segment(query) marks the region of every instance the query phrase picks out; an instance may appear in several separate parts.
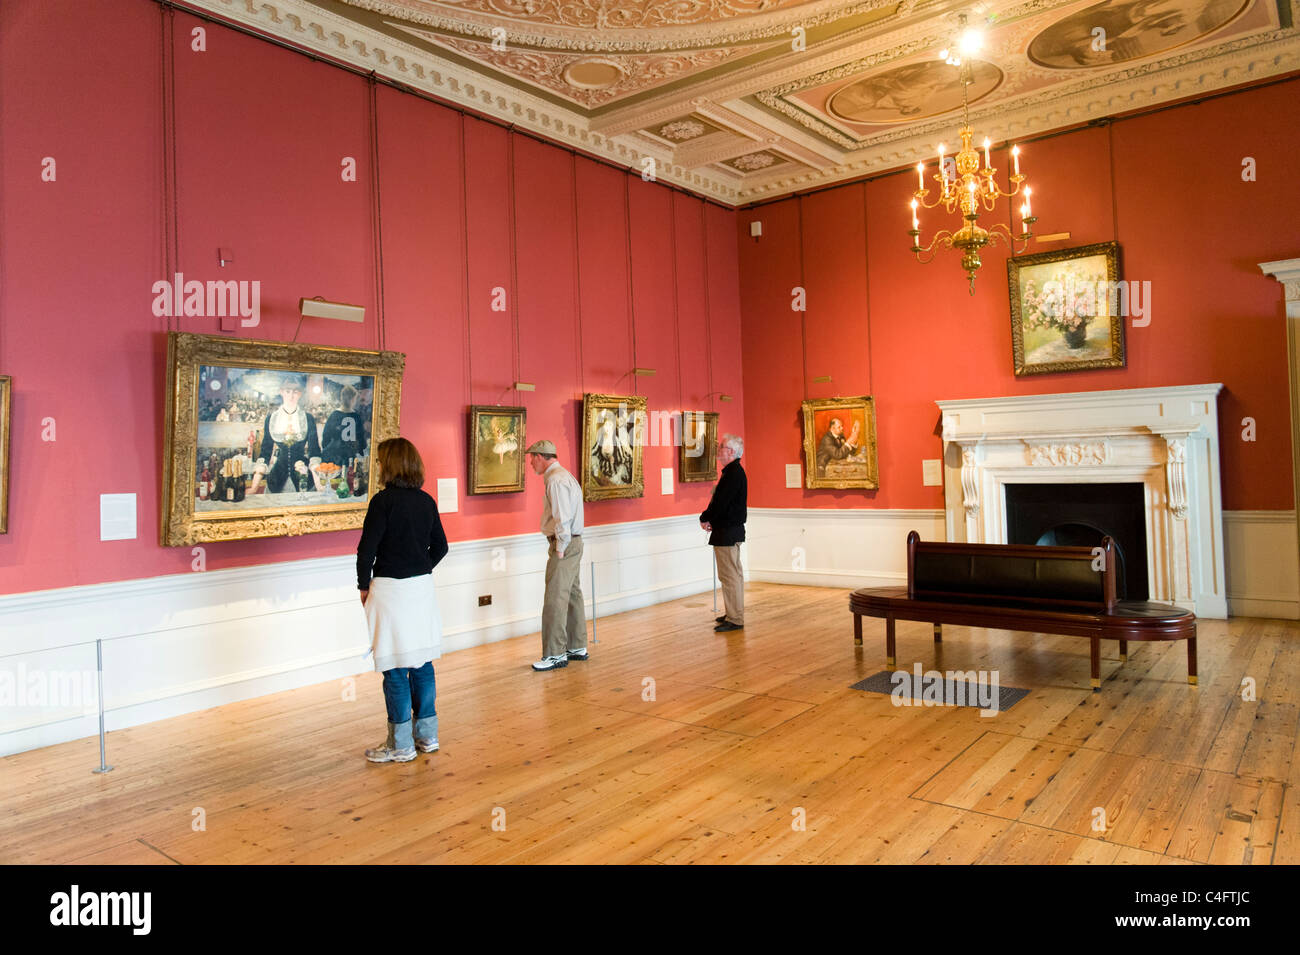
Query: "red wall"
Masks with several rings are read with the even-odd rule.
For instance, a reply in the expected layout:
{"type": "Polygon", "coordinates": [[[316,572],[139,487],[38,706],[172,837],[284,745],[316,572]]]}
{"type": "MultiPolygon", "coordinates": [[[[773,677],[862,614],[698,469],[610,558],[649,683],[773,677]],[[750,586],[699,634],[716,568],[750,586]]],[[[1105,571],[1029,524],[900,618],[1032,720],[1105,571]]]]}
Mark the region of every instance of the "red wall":
{"type": "MultiPolygon", "coordinates": [[[[955,253],[943,252],[923,267],[908,250],[913,170],[746,209],[737,218],[744,331],[743,364],[748,393],[747,467],[751,506],[937,508],[943,505],[943,488],[922,485],[922,459],[942,457],[936,400],[1222,382],[1219,406],[1225,509],[1288,509],[1292,506],[1289,414],[1282,288],[1256,264],[1300,255],[1300,192],[1293,187],[1300,128],[1294,121],[1299,79],[1025,144],[1021,169],[1031,178],[1038,234],[1071,231],[1069,242],[1035,247],[1031,251],[1118,240],[1122,279],[1151,282],[1153,307],[1149,326],[1127,329],[1127,368],[1016,378],[1012,371],[1006,254],[986,251],[972,298],[955,253]],[[877,403],[881,487],[875,492],[785,489],[783,465],[802,460],[799,403],[805,398],[873,394],[877,403]],[[807,315],[791,311],[791,288],[807,288],[807,315]],[[1257,160],[1257,182],[1242,182],[1242,158],[1257,160]],[[1258,440],[1242,441],[1242,418],[1255,418],[1258,440]],[[749,237],[753,220],[762,220],[762,238],[749,237]]],[[[922,214],[923,237],[953,223],[933,210],[922,214]]]]}
{"type": "MultiPolygon", "coordinates": [[[[318,322],[303,325],[302,341],[406,352],[401,429],[424,452],[431,491],[438,476],[459,479],[461,511],[443,519],[453,541],[536,531],[541,504],[535,481],[522,495],[465,496],[466,405],[502,401],[528,407],[528,438],[551,437],[574,472],[582,392],[646,393],[651,408],[717,407],[723,430],[738,431],[743,418],[735,213],[384,86],[373,90],[378,166],[372,159],[372,91],[366,79],[178,12],[173,21],[149,0],[96,3],[31,0],[0,5],[0,185],[0,373],[14,376],[9,533],[0,538],[0,592],[17,592],[189,571],[191,550],[158,546],[167,329],[219,334],[219,319],[154,317],[152,284],[166,275],[165,217],[176,217],[177,269],[191,278],[261,281],[261,325],[226,334],[269,340],[290,340],[298,323],[297,298],[312,295],[366,306],[364,325],[318,322]],[[99,493],[138,493],[138,540],[99,542],[99,493]],[[77,70],[51,68],[54,49],[77,49],[77,70]],[[170,50],[172,108],[164,112],[163,49],[170,50]],[[491,310],[492,288],[506,288],[509,311],[491,310]],[[536,392],[501,395],[515,379],[536,383],[536,392]],[[57,181],[41,182],[41,160],[57,161],[57,181]],[[191,30],[206,28],[206,52],[191,50],[191,30]],[[174,157],[175,194],[164,186],[165,157],[174,157]],[[339,176],[345,156],[356,160],[357,182],[339,176]],[[382,326],[374,254],[381,238],[382,326]],[[654,378],[624,376],[635,365],[657,368],[654,378]],[[219,270],[217,248],[233,249],[234,262],[219,270]],[[726,391],[737,400],[714,406],[709,391],[726,391]],[[42,440],[46,418],[54,420],[55,441],[42,440]]],[[[711,486],[679,484],[673,497],[659,495],[659,467],[675,467],[675,448],[653,447],[646,451],[647,494],[640,500],[588,503],[590,525],[700,512],[711,486]]],[[[358,531],[206,545],[209,569],[352,552],[358,531]]]]}

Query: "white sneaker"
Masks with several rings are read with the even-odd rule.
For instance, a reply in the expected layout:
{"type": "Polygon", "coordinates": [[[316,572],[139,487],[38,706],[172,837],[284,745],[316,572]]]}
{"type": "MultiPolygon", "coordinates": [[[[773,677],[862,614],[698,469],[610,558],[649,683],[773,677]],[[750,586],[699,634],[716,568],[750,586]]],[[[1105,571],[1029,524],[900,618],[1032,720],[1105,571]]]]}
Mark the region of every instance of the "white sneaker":
{"type": "Polygon", "coordinates": [[[532,664],[532,668],[536,671],[546,671],[554,669],[566,667],[568,663],[567,655],[562,655],[558,656],[548,656],[532,664]]]}
{"type": "Polygon", "coordinates": [[[439,744],[437,739],[423,740],[417,738],[414,742],[416,749],[422,753],[429,753],[439,750],[439,744]]]}
{"type": "Polygon", "coordinates": [[[568,660],[587,660],[589,656],[587,647],[584,647],[577,650],[569,650],[566,655],[568,660]]]}
{"type": "Polygon", "coordinates": [[[391,748],[385,744],[372,748],[366,749],[364,755],[368,761],[379,763],[390,762],[407,762],[416,758],[416,748],[413,746],[407,749],[391,748]]]}

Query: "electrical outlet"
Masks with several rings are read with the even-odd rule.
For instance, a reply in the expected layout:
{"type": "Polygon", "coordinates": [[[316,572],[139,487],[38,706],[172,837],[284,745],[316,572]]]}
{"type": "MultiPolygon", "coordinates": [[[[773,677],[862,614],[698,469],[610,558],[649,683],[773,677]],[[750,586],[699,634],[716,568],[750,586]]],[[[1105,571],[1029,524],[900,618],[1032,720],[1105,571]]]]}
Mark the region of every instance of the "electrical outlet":
{"type": "Polygon", "coordinates": [[[492,601],[491,595],[480,595],[478,598],[478,605],[481,607],[491,605],[492,601]]]}

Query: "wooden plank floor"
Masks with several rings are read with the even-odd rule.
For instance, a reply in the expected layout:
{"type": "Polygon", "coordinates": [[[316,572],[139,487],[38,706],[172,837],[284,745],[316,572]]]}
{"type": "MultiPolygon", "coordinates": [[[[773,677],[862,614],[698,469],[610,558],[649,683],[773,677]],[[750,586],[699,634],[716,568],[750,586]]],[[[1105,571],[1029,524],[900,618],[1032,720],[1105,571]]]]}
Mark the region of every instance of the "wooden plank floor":
{"type": "Polygon", "coordinates": [[[357,677],[355,702],[346,700],[340,683],[320,684],[109,734],[110,775],[96,777],[97,742],[89,739],[0,759],[0,862],[99,863],[581,863],[1300,863],[1300,766],[1295,757],[1300,698],[1300,623],[1246,618],[1200,623],[1200,687],[1186,685],[1184,644],[1131,644],[1131,659],[1121,666],[1113,642],[1103,649],[1103,693],[1088,691],[1088,643],[1076,638],[949,627],[937,649],[928,624],[898,624],[899,662],[949,670],[998,669],[1002,685],[1030,688],[1029,697],[991,719],[970,708],[893,706],[888,696],[851,690],[849,684],[884,669],[883,623],[865,620],[866,646],[855,650],[845,591],[754,583],[748,590],[747,631],[716,636],[707,594],[601,620],[591,660],[545,675],[527,669],[540,652],[536,635],[453,653],[437,663],[442,751],[402,765],[369,765],[360,751],[384,737],[384,716],[378,674],[357,677]],[[1240,697],[1244,677],[1256,680],[1257,700],[1240,697]]]}

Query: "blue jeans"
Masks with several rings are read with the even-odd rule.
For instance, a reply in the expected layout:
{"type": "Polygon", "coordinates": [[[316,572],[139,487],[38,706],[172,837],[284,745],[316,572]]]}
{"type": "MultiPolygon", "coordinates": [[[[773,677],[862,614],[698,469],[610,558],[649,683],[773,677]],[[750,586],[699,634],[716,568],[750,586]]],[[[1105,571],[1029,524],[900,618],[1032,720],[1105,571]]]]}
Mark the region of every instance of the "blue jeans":
{"type": "Polygon", "coordinates": [[[435,704],[436,698],[436,686],[434,668],[431,661],[418,668],[395,668],[383,672],[383,689],[389,722],[398,725],[409,722],[414,716],[414,738],[421,740],[436,740],[438,732],[435,704]]]}

